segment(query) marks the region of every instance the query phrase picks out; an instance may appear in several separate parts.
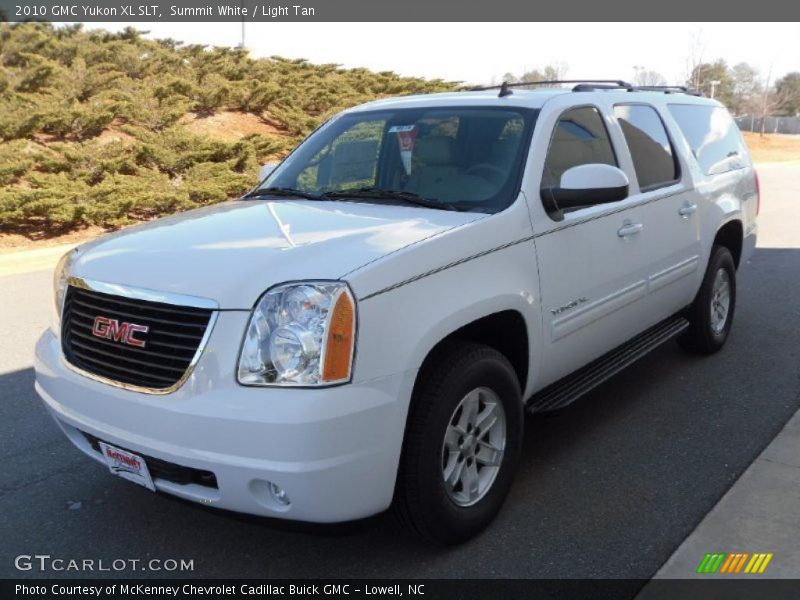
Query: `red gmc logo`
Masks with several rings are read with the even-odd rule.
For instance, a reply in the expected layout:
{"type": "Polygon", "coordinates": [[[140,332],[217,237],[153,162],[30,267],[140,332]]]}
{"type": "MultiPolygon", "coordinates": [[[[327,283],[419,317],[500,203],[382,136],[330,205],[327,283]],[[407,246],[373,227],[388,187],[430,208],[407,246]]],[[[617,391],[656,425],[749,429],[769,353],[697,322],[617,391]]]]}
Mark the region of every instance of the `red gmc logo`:
{"type": "Polygon", "coordinates": [[[116,461],[137,470],[141,468],[140,462],[135,458],[124,455],[120,453],[109,448],[106,451],[106,455],[116,461]]]}
{"type": "Polygon", "coordinates": [[[118,320],[100,316],[94,318],[92,333],[95,337],[107,339],[133,346],[144,348],[146,344],[145,341],[133,337],[138,332],[147,333],[150,327],[138,324],[124,322],[120,323],[118,320]]]}

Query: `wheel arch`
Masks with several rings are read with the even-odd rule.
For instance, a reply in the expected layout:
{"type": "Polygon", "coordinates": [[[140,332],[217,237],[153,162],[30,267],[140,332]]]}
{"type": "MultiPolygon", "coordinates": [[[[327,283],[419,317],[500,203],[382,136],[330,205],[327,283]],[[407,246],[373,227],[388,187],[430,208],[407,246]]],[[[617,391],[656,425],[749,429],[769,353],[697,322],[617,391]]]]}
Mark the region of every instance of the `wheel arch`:
{"type": "Polygon", "coordinates": [[[718,229],[714,238],[713,245],[720,245],[726,247],[731,253],[733,257],[735,266],[738,268],[741,260],[744,236],[744,227],[742,221],[737,217],[726,222],[718,229]]]}
{"type": "Polygon", "coordinates": [[[518,378],[520,389],[524,394],[529,378],[531,345],[525,318],[521,312],[515,309],[505,309],[481,317],[460,326],[443,337],[431,347],[422,361],[415,383],[415,389],[429,369],[434,366],[444,350],[451,344],[460,341],[478,343],[494,348],[509,360],[518,378]]]}

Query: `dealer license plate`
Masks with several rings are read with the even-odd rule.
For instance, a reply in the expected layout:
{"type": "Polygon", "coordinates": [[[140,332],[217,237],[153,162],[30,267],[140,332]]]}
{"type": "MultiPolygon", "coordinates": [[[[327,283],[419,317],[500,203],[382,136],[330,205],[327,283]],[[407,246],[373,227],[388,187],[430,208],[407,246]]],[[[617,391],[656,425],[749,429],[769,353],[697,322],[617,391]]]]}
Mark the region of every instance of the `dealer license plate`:
{"type": "Polygon", "coordinates": [[[156,492],[154,485],[145,460],[140,456],[101,441],[99,441],[100,448],[111,473],[156,492]]]}

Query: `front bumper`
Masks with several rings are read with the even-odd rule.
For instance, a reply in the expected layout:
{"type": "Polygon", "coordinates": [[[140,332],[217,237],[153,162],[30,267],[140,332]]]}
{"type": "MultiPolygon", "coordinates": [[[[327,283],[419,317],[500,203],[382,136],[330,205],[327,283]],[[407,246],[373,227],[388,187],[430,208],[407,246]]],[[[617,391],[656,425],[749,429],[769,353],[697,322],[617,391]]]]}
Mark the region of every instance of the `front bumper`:
{"type": "Polygon", "coordinates": [[[391,504],[408,406],[415,375],[413,371],[332,388],[312,389],[253,388],[237,385],[234,371],[242,332],[250,315],[245,312],[221,312],[208,346],[189,379],[175,392],[162,396],[139,393],[104,384],[72,371],[64,362],[58,337],[47,330],[36,346],[36,389],[62,430],[77,447],[96,460],[104,460],[84,434],[176,466],[214,473],[216,486],[177,482],[153,477],[158,490],[208,505],[244,513],[314,522],[336,522],[360,518],[381,512],[391,504]],[[282,507],[269,493],[267,482],[275,483],[287,492],[291,504],[282,507]]]}

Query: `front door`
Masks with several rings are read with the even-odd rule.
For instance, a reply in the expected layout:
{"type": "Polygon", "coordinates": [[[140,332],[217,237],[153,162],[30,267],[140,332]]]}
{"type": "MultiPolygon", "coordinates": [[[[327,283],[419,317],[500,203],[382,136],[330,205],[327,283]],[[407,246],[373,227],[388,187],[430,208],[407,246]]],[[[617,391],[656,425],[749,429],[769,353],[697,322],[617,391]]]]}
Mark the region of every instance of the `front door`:
{"type": "MultiPolygon", "coordinates": [[[[637,200],[630,197],[619,202],[573,209],[559,221],[550,216],[533,221],[538,262],[543,325],[545,339],[540,364],[540,384],[546,385],[582,366],[640,332],[642,319],[646,318],[644,299],[647,295],[647,262],[646,239],[649,232],[644,228],[642,208],[637,200]]],[[[537,125],[552,134],[542,168],[541,189],[557,185],[564,170],[582,164],[601,163],[619,166],[614,144],[609,136],[610,118],[597,106],[565,108],[537,125]]],[[[538,195],[531,194],[530,202],[540,201],[538,195]]]]}

